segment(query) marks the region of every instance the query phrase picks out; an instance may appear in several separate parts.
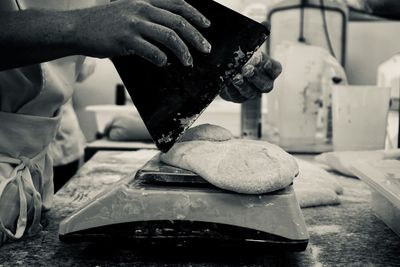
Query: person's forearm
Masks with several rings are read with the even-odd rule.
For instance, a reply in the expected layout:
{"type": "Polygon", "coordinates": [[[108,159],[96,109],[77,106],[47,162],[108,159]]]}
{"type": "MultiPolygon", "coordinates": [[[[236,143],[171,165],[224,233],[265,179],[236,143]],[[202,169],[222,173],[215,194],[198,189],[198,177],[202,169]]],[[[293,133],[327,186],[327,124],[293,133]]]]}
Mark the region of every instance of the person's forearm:
{"type": "Polygon", "coordinates": [[[0,70],[4,70],[47,61],[78,53],[75,40],[76,16],[71,12],[62,12],[39,10],[27,10],[29,11],[11,12],[4,12],[0,13],[0,70]]]}
{"type": "Polygon", "coordinates": [[[33,10],[10,13],[0,12],[0,71],[8,69],[51,60],[70,55],[82,55],[103,58],[130,55],[138,55],[158,66],[163,66],[167,64],[167,56],[157,45],[162,45],[174,53],[184,66],[190,66],[194,63],[187,44],[190,44],[203,53],[210,53],[211,45],[195,27],[207,28],[211,23],[198,11],[184,1],[166,0],[121,0],[110,4],[64,12],[56,11],[33,10]]]}

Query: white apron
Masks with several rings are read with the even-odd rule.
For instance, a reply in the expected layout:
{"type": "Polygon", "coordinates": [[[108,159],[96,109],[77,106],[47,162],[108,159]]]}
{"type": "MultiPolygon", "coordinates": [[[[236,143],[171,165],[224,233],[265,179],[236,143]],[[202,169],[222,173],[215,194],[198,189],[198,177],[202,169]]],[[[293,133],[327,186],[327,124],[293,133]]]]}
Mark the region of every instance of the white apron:
{"type": "MultiPolygon", "coordinates": [[[[40,230],[40,218],[42,209],[49,209],[52,203],[53,187],[52,175],[53,175],[51,158],[47,154],[49,145],[56,135],[60,121],[59,108],[66,103],[73,93],[73,85],[69,82],[72,76],[76,77],[83,62],[84,57],[74,56],[23,68],[0,72],[0,202],[3,194],[11,183],[18,187],[19,213],[15,232],[7,229],[0,217],[0,236],[4,238],[18,239],[26,233],[33,233],[40,230]],[[28,218],[28,207],[33,208],[33,218],[28,218]],[[27,195],[31,196],[31,202],[27,203],[27,195]]],[[[86,7],[96,4],[104,3],[107,1],[49,0],[0,0],[0,11],[6,11],[39,7],[64,10],[69,9],[86,7]]]]}

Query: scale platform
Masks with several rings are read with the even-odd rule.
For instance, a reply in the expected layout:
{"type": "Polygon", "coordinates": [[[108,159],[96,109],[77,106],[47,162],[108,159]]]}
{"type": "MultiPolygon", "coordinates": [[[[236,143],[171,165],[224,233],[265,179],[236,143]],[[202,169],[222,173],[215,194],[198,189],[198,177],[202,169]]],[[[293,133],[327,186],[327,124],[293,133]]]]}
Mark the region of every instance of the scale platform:
{"type": "Polygon", "coordinates": [[[307,246],[309,237],[306,228],[304,219],[294,193],[292,186],[272,193],[260,195],[252,195],[240,194],[222,190],[215,187],[194,173],[160,163],[158,154],[135,174],[119,182],[99,195],[93,200],[61,222],[59,230],[60,240],[67,242],[98,241],[117,240],[121,242],[144,244],[187,244],[204,245],[217,244],[233,246],[265,247],[288,251],[303,251],[307,246]]]}

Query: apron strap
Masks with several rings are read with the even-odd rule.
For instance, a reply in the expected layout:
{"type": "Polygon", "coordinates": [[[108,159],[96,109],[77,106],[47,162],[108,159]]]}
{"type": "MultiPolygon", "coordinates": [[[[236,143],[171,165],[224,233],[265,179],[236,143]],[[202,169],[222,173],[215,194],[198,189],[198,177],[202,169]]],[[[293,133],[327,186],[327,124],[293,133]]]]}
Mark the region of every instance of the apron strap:
{"type": "Polygon", "coordinates": [[[0,217],[0,232],[4,232],[9,238],[18,239],[22,237],[26,229],[27,223],[28,205],[25,193],[26,192],[32,195],[34,212],[34,216],[31,228],[28,232],[35,232],[40,225],[41,208],[42,204],[41,196],[35,187],[32,180],[31,171],[39,170],[39,166],[35,162],[47,154],[47,148],[32,159],[24,157],[17,159],[4,156],[0,156],[0,163],[6,163],[14,165],[17,165],[12,172],[9,178],[0,183],[0,199],[8,184],[15,181],[18,187],[20,203],[19,218],[18,216],[17,227],[14,235],[11,230],[6,228],[0,217]]]}

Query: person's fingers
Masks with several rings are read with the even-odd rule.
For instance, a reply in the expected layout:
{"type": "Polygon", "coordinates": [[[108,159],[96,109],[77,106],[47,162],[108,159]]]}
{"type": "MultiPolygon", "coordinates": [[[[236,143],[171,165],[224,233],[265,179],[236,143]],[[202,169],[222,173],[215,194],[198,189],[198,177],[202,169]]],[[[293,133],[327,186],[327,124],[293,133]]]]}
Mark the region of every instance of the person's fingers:
{"type": "Polygon", "coordinates": [[[279,62],[274,60],[267,55],[263,53],[256,53],[242,69],[242,74],[244,78],[256,88],[259,92],[264,93],[268,93],[273,89],[274,81],[280,74],[282,71],[282,67],[279,62]]]}
{"type": "Polygon", "coordinates": [[[147,13],[147,17],[152,21],[158,24],[160,24],[172,29],[176,32],[185,40],[191,44],[197,49],[202,52],[207,53],[211,52],[211,45],[196,28],[191,25],[186,19],[179,15],[177,15],[169,11],[154,7],[149,9],[147,13]]]}
{"type": "Polygon", "coordinates": [[[221,98],[225,99],[224,100],[236,103],[242,103],[248,99],[244,97],[243,97],[236,88],[232,85],[230,86],[225,86],[222,90],[220,94],[221,98]]]}
{"type": "Polygon", "coordinates": [[[252,99],[258,96],[258,90],[251,84],[246,81],[243,76],[239,74],[235,76],[232,82],[232,84],[241,95],[247,99],[252,99]]]}
{"type": "Polygon", "coordinates": [[[262,52],[258,50],[250,59],[243,68],[242,70],[246,68],[247,65],[259,66],[261,64],[266,60],[266,55],[262,52]]]}
{"type": "Polygon", "coordinates": [[[149,42],[141,38],[138,38],[134,41],[135,49],[134,53],[147,60],[157,66],[161,67],[166,65],[167,63],[167,55],[157,47],[149,42]]]}
{"type": "Polygon", "coordinates": [[[255,88],[262,93],[266,93],[270,92],[273,88],[273,84],[274,82],[264,71],[260,71],[260,69],[255,68],[250,65],[249,67],[244,69],[243,74],[244,78],[249,82],[254,85],[255,88]],[[249,69],[252,71],[247,71],[245,70],[249,69]]]}
{"type": "Polygon", "coordinates": [[[282,70],[282,65],[277,61],[273,59],[268,56],[266,56],[265,62],[263,66],[264,71],[270,78],[274,80],[275,79],[281,74],[282,70]]]}
{"type": "Polygon", "coordinates": [[[196,9],[187,3],[183,0],[172,0],[168,1],[164,0],[150,0],[153,5],[167,10],[182,16],[184,18],[197,26],[199,26],[205,28],[210,27],[211,23],[207,18],[196,9]]]}
{"type": "Polygon", "coordinates": [[[274,86],[274,82],[267,77],[261,78],[261,77],[257,75],[249,79],[249,82],[253,84],[261,93],[268,93],[272,90],[274,86]]]}
{"type": "Polygon", "coordinates": [[[165,45],[168,48],[176,55],[183,65],[188,66],[193,65],[193,59],[191,55],[187,46],[186,45],[175,31],[164,26],[157,24],[149,22],[143,22],[146,26],[147,30],[142,32],[142,36],[158,42],[165,45]]]}
{"type": "Polygon", "coordinates": [[[255,66],[251,64],[246,64],[242,69],[241,74],[242,76],[248,78],[246,77],[250,77],[254,75],[256,70],[255,66]]]}

